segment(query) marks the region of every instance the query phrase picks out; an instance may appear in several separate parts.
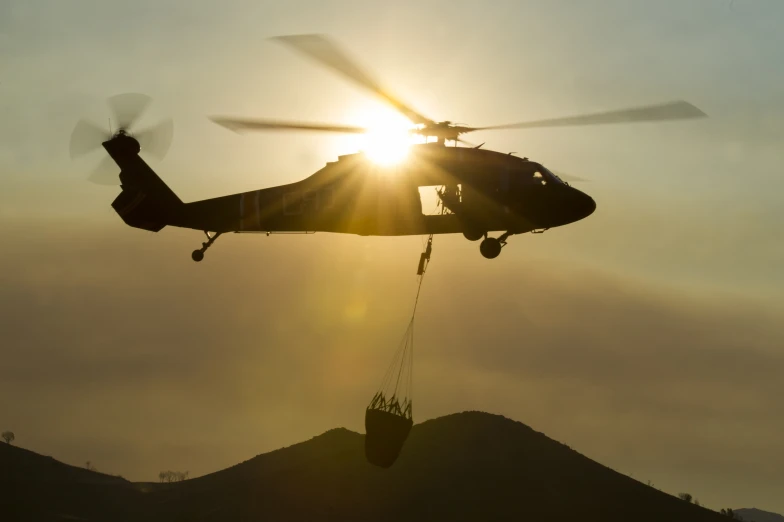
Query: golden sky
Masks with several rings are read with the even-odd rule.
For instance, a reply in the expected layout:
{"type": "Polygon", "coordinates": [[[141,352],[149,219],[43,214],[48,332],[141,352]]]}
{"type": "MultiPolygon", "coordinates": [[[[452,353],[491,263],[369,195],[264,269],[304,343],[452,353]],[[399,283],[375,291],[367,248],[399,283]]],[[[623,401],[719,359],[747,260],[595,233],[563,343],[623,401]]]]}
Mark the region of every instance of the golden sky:
{"type": "Polygon", "coordinates": [[[596,214],[581,222],[540,235],[515,236],[499,258],[488,262],[461,236],[437,237],[417,319],[415,398],[416,421],[470,408],[500,413],[526,424],[617,470],[671,492],[688,491],[710,507],[755,507],[784,512],[779,486],[784,482],[782,263],[784,97],[781,93],[784,5],[770,0],[663,2],[604,0],[577,6],[567,0],[518,2],[276,2],[71,2],[6,0],[0,8],[0,223],[6,243],[0,254],[0,428],[14,430],[18,444],[76,465],[90,459],[98,469],[136,480],[155,480],[161,469],[188,469],[194,477],[340,426],[362,432],[363,412],[408,322],[421,239],[338,236],[223,236],[199,265],[189,255],[203,240],[198,232],[170,229],[154,234],[126,227],[109,206],[118,190],[84,182],[100,155],[73,162],[68,158],[68,136],[79,117],[103,117],[103,99],[119,92],[143,92],[155,99],[144,124],[171,115],[176,125],[170,156],[153,166],[182,199],[189,201],[299,180],[357,146],[354,138],[285,133],[238,136],[209,122],[209,113],[353,123],[352,116],[381,108],[379,101],[267,39],[270,35],[329,32],[426,116],[481,126],[686,98],[709,114],[709,119],[674,123],[487,133],[471,138],[494,150],[518,152],[591,182],[578,185],[598,202],[596,214]]]}

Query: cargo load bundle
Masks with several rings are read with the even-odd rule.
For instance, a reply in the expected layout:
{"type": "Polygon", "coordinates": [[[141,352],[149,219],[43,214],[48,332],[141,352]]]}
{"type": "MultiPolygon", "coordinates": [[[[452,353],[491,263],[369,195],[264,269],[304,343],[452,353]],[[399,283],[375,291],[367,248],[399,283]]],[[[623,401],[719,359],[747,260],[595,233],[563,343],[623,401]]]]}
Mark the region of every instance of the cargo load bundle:
{"type": "Polygon", "coordinates": [[[395,462],[410,431],[413,424],[412,393],[413,337],[413,318],[392,363],[388,370],[381,387],[374,396],[366,410],[365,419],[366,434],[365,439],[365,452],[367,460],[373,464],[387,469],[395,462]]]}

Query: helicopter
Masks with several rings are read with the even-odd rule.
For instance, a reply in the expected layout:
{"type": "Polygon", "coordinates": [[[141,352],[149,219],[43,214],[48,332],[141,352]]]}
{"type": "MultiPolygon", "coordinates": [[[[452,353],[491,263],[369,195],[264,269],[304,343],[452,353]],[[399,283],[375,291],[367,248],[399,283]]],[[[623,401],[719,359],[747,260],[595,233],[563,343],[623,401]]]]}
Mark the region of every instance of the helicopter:
{"type": "MultiPolygon", "coordinates": [[[[146,152],[162,158],[170,144],[173,127],[169,121],[137,134],[130,130],[151,99],[141,94],[118,95],[108,100],[119,128],[108,134],[82,119],[71,135],[72,158],[102,145],[118,168],[121,191],[111,205],[127,225],[156,233],[167,226],[202,230],[207,239],[191,256],[194,261],[203,261],[205,253],[223,233],[340,233],[364,236],[400,236],[462,233],[468,241],[480,241],[479,251],[487,259],[497,258],[511,236],[545,231],[582,220],[594,212],[597,204],[589,195],[571,186],[565,177],[528,158],[486,149],[463,140],[462,135],[478,131],[674,120],[705,117],[705,113],[688,102],[679,101],[583,115],[503,125],[476,127],[429,119],[395,96],[326,35],[310,34],[272,37],[372,92],[412,122],[408,133],[425,141],[410,146],[406,160],[393,166],[376,165],[363,151],[342,155],[300,182],[185,203],[165,183],[139,155],[146,152]],[[435,187],[440,214],[424,214],[420,188],[435,187]]],[[[233,131],[293,130],[357,134],[369,133],[369,129],[350,125],[212,116],[211,121],[233,131]]],[[[117,175],[112,173],[109,181],[116,183],[117,175]]]]}

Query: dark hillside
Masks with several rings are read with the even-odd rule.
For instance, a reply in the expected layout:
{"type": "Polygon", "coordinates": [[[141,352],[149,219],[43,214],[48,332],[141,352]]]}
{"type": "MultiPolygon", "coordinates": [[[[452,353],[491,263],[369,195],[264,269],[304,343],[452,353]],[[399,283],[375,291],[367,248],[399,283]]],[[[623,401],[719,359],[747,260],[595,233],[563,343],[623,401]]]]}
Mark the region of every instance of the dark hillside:
{"type": "Polygon", "coordinates": [[[107,514],[133,509],[133,499],[138,496],[135,486],[122,478],[68,465],[51,458],[8,444],[0,444],[0,520],[13,522],[48,520],[98,520],[107,514]]]}
{"type": "Polygon", "coordinates": [[[513,517],[543,521],[556,520],[648,521],[677,520],[725,522],[717,513],[684,502],[613,471],[538,433],[524,425],[499,416],[471,412],[448,416],[416,425],[399,461],[389,470],[377,469],[364,462],[362,437],[347,431],[334,430],[303,444],[258,457],[228,470],[183,485],[184,502],[172,506],[172,514],[216,513],[215,521],[221,517],[241,519],[255,517],[350,520],[508,520],[513,517]]]}
{"type": "Polygon", "coordinates": [[[145,485],[141,494],[120,483],[112,484],[116,501],[134,503],[134,511],[117,512],[112,505],[106,506],[112,520],[133,520],[143,513],[146,521],[198,520],[202,521],[279,520],[353,520],[460,521],[525,519],[540,522],[570,520],[613,522],[678,522],[726,522],[726,517],[661,492],[607,468],[517,422],[487,413],[471,412],[442,417],[415,426],[398,462],[388,471],[371,466],[364,459],[363,436],[343,429],[336,429],[302,443],[259,456],[225,470],[179,483],[145,485]]]}
{"type": "Polygon", "coordinates": [[[756,508],[735,509],[734,512],[742,517],[745,522],[784,522],[784,516],[776,513],[764,511],[756,508]]]}

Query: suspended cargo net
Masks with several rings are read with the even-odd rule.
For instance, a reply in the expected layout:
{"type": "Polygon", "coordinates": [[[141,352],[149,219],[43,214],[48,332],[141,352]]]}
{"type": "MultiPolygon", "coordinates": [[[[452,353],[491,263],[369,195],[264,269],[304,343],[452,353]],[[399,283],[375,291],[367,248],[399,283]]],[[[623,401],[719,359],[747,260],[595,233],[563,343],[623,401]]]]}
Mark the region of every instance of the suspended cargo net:
{"type": "Polygon", "coordinates": [[[366,434],[365,439],[365,451],[367,460],[371,463],[387,469],[396,461],[413,425],[413,361],[414,339],[414,321],[423,279],[432,249],[432,234],[428,239],[426,250],[421,255],[417,273],[419,281],[411,319],[390,365],[386,372],[381,385],[366,410],[365,421],[366,434]]]}

